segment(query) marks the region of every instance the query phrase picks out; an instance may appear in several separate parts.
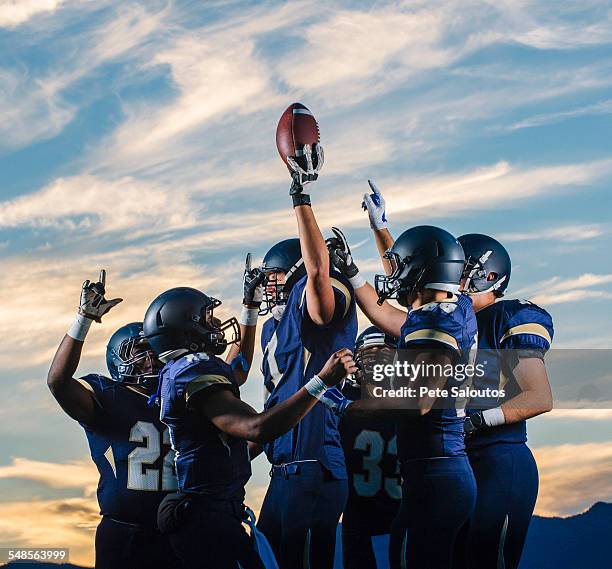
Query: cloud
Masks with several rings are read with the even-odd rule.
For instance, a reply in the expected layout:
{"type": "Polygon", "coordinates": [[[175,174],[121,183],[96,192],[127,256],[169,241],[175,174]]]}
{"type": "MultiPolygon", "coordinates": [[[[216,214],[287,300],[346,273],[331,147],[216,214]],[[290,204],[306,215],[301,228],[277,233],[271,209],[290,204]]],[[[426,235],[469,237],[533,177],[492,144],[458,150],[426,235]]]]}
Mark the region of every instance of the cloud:
{"type": "Polygon", "coordinates": [[[21,547],[39,547],[49,544],[59,547],[68,547],[70,551],[70,562],[92,567],[94,559],[94,532],[99,520],[98,508],[95,498],[74,498],[51,500],[6,501],[2,503],[2,516],[0,520],[0,547],[14,547],[16,543],[21,547]]]}
{"type": "Polygon", "coordinates": [[[55,136],[71,121],[75,113],[75,107],[57,96],[57,84],[53,85],[49,80],[42,78],[34,78],[25,70],[0,69],[0,112],[3,118],[0,128],[0,150],[16,148],[23,146],[34,140],[46,139],[55,136]]]}
{"type": "Polygon", "coordinates": [[[457,51],[441,46],[447,22],[442,11],[418,9],[403,10],[395,7],[385,7],[367,11],[351,10],[339,10],[323,21],[316,23],[299,32],[304,41],[299,50],[294,50],[277,65],[277,71],[288,85],[294,89],[314,93],[319,97],[325,97],[330,104],[334,94],[342,93],[342,100],[345,104],[347,99],[355,101],[370,97],[397,84],[398,75],[403,79],[419,70],[443,67],[457,57],[457,51]],[[393,66],[393,73],[383,75],[385,69],[393,66]]]}
{"type": "MultiPolygon", "coordinates": [[[[124,55],[124,66],[132,58],[146,58],[150,51],[140,49],[152,33],[162,29],[167,13],[164,9],[150,12],[140,5],[120,6],[110,10],[110,17],[104,15],[107,2],[96,2],[97,15],[91,3],[75,3],[77,13],[83,17],[89,12],[94,14],[89,19],[97,24],[70,34],[52,34],[54,28],[41,30],[40,34],[46,41],[44,47],[49,59],[41,70],[35,66],[32,70],[20,61],[27,58],[28,50],[32,48],[31,40],[24,42],[23,51],[10,61],[10,67],[0,68],[0,111],[3,117],[0,127],[0,150],[8,151],[26,146],[32,142],[48,139],[58,135],[75,117],[81,106],[86,106],[91,99],[101,97],[105,92],[85,93],[76,104],[65,93],[102,66],[124,55]]],[[[59,7],[64,2],[26,0],[22,2],[11,2],[0,4],[0,27],[3,12],[23,16],[29,16],[59,7]]],[[[20,35],[12,44],[19,46],[20,35]]],[[[64,30],[60,25],[55,31],[64,30]]]]}
{"type": "Polygon", "coordinates": [[[603,443],[573,444],[540,447],[532,449],[538,463],[540,482],[540,486],[536,510],[536,514],[548,516],[569,515],[586,509],[596,501],[612,501],[612,442],[603,443]]]}
{"type": "Polygon", "coordinates": [[[13,28],[22,24],[34,17],[41,14],[54,12],[64,4],[66,0],[2,0],[0,3],[0,28],[13,28]]]}
{"type": "Polygon", "coordinates": [[[528,297],[538,304],[549,305],[559,304],[573,302],[577,300],[592,299],[607,299],[612,298],[612,291],[608,290],[593,290],[591,288],[612,283],[612,274],[598,274],[586,273],[579,276],[568,278],[562,278],[557,276],[535,283],[529,287],[516,291],[515,296],[528,297]]]}
{"type": "Polygon", "coordinates": [[[604,235],[608,232],[608,228],[602,224],[573,224],[559,227],[551,227],[539,229],[531,231],[500,233],[497,237],[503,242],[516,242],[531,241],[552,240],[564,242],[578,242],[593,239],[604,235]]]}
{"type": "Polygon", "coordinates": [[[89,332],[80,370],[89,368],[104,352],[107,340],[113,331],[127,322],[141,321],[150,302],[163,291],[176,286],[193,286],[215,296],[220,294],[224,304],[219,309],[220,317],[227,317],[238,309],[239,297],[233,298],[228,292],[228,282],[235,286],[236,294],[241,293],[240,287],[244,261],[238,262],[233,258],[211,270],[208,264],[195,262],[189,253],[178,248],[156,250],[148,245],[137,245],[114,251],[92,252],[85,258],[78,250],[72,254],[68,251],[44,258],[17,257],[3,260],[4,269],[0,276],[0,287],[3,291],[3,301],[0,307],[0,335],[6,339],[0,350],[0,367],[15,369],[49,364],[75,313],[81,284],[86,278],[95,279],[100,268],[107,268],[107,288],[109,297],[122,297],[124,301],[105,316],[102,325],[94,324],[89,332]]]}
{"type": "Polygon", "coordinates": [[[554,409],[550,412],[542,415],[542,419],[547,420],[563,420],[572,419],[588,421],[609,421],[612,417],[612,409],[554,409]]]}
{"type": "Polygon", "coordinates": [[[518,130],[526,128],[531,128],[544,126],[564,121],[564,120],[579,117],[593,115],[603,115],[612,113],[612,100],[608,100],[603,101],[566,111],[551,113],[546,113],[530,117],[517,122],[509,126],[507,130],[518,130]]]}
{"type": "Polygon", "coordinates": [[[193,225],[198,208],[190,203],[186,195],[177,190],[133,178],[124,178],[112,181],[99,179],[92,176],[84,175],[67,178],[60,178],[35,193],[21,196],[7,202],[0,202],[0,227],[11,228],[25,225],[36,228],[50,227],[77,234],[84,230],[95,235],[123,231],[125,238],[133,238],[146,233],[161,232],[193,225]]]}
{"type": "Polygon", "coordinates": [[[85,496],[89,497],[95,495],[99,476],[96,468],[92,461],[88,459],[66,463],[58,463],[33,460],[25,458],[13,457],[10,465],[0,466],[0,479],[18,479],[38,482],[55,489],[66,488],[82,488],[85,496]]]}

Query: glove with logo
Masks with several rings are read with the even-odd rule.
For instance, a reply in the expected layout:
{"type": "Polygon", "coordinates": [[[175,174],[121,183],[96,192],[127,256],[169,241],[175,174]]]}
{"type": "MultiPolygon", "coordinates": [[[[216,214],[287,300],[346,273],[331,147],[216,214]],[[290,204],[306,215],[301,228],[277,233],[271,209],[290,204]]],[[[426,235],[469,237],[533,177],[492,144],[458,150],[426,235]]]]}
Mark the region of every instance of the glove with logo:
{"type": "Polygon", "coordinates": [[[368,212],[371,228],[375,230],[387,229],[387,223],[385,207],[385,200],[377,186],[372,180],[368,180],[368,183],[372,191],[372,194],[365,193],[363,196],[362,207],[364,210],[368,212]]]}

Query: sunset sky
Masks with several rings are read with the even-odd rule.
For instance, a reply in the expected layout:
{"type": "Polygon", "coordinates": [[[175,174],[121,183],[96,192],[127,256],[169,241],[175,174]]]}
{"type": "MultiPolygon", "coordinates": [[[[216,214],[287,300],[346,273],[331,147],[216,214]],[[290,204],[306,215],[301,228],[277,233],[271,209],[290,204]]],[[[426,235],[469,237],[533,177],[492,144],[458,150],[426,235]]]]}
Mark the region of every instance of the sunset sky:
{"type": "MultiPolygon", "coordinates": [[[[260,259],[273,242],[295,235],[296,227],[288,196],[288,175],[276,152],[274,138],[277,119],[290,102],[303,101],[318,118],[327,159],[319,182],[311,189],[314,211],[326,236],[332,224],[345,229],[360,267],[370,279],[379,265],[360,201],[372,177],[386,196],[391,231],[396,235],[413,224],[435,223],[456,234],[484,231],[506,243],[514,262],[510,294],[535,300],[554,315],[556,348],[612,348],[612,238],[610,181],[612,176],[612,8],[604,1],[497,1],[311,2],[0,0],[0,337],[0,546],[70,546],[72,561],[91,565],[97,513],[95,498],[96,475],[81,427],[62,414],[44,384],[50,359],[74,315],[82,282],[106,268],[109,295],[126,299],[89,333],[79,373],[105,370],[103,351],[109,335],[125,322],[141,320],[149,301],[165,288],[191,285],[223,300],[223,315],[238,313],[245,254],[260,259]]],[[[530,422],[530,443],[540,464],[541,486],[537,512],[544,515],[571,515],[599,500],[612,500],[612,411],[559,410],[530,422]]],[[[249,502],[257,507],[265,492],[268,465],[260,456],[249,489],[249,502]]],[[[255,408],[262,408],[262,377],[256,368],[242,394],[255,408]]]]}

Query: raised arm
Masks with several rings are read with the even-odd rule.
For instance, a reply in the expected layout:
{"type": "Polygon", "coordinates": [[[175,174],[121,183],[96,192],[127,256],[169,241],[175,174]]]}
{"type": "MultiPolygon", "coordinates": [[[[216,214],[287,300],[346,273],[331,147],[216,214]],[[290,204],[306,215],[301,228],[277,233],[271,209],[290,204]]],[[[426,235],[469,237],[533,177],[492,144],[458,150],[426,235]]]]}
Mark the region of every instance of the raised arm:
{"type": "Polygon", "coordinates": [[[401,328],[406,319],[407,313],[393,306],[386,301],[379,305],[378,296],[374,288],[363,278],[354,262],[346,237],[340,229],[332,227],[335,237],[328,240],[328,246],[330,250],[331,259],[335,267],[347,277],[355,291],[356,299],[360,308],[371,322],[386,333],[394,337],[399,337],[401,328]]]}
{"type": "Polygon", "coordinates": [[[240,386],[246,381],[252,364],[258,315],[263,295],[263,283],[265,276],[260,270],[251,268],[251,254],[247,253],[243,282],[243,306],[239,319],[241,338],[239,345],[233,343],[226,357],[226,362],[233,366],[235,378],[240,386]]]}
{"type": "Polygon", "coordinates": [[[87,423],[92,420],[95,408],[93,393],[73,377],[79,364],[85,338],[93,320],[100,322],[102,316],[123,299],[116,299],[108,301],[104,298],[105,290],[105,271],[101,270],[99,281],[92,284],[88,281],[83,282],[79,308],[74,322],[60,344],[52,362],[47,378],[47,384],[52,394],[64,411],[72,418],[81,422],[87,423]]]}
{"type": "Polygon", "coordinates": [[[232,436],[261,444],[274,440],[297,424],[314,406],[326,390],[340,381],[350,373],[354,373],[356,369],[352,354],[348,349],[342,349],[332,355],[318,375],[316,375],[302,388],[285,401],[261,413],[257,413],[253,408],[239,399],[228,389],[219,390],[195,400],[194,407],[209,418],[218,429],[232,436]]]}
{"type": "Polygon", "coordinates": [[[386,205],[385,200],[376,184],[371,180],[367,180],[372,192],[370,195],[367,192],[363,195],[362,208],[367,211],[374,236],[377,249],[380,256],[384,272],[388,275],[392,273],[392,268],[389,262],[384,256],[387,250],[392,247],[394,241],[388,229],[388,223],[386,215],[386,205]]]}
{"type": "Polygon", "coordinates": [[[310,318],[315,324],[322,325],[328,324],[332,320],[335,309],[335,298],[330,277],[330,267],[329,254],[323,237],[317,223],[310,204],[309,196],[295,190],[296,186],[295,181],[291,191],[300,196],[299,201],[294,200],[294,210],[297,220],[302,256],[307,274],[306,294],[307,308],[310,318]]]}

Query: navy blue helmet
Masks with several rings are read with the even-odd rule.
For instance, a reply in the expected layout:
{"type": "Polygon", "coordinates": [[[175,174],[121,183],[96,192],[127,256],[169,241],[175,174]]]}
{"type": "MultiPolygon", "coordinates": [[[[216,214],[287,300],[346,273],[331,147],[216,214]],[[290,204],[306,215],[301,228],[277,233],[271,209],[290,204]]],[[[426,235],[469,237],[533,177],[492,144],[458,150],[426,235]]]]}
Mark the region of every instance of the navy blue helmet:
{"type": "Polygon", "coordinates": [[[369,380],[372,374],[374,364],[389,364],[393,361],[397,344],[397,340],[393,337],[385,333],[375,326],[370,326],[363,331],[356,338],[354,354],[358,370],[351,378],[356,383],[361,384],[364,379],[369,380]]]}
{"type": "Polygon", "coordinates": [[[143,333],[143,324],[135,321],[120,328],[110,337],[106,350],[106,361],[110,376],[115,381],[126,384],[141,385],[151,392],[157,388],[158,373],[161,367],[159,360],[151,348],[143,333]]]}
{"type": "Polygon", "coordinates": [[[475,233],[461,236],[458,239],[464,249],[466,260],[463,277],[465,292],[472,293],[495,292],[501,297],[509,284],[511,272],[511,260],[509,254],[502,244],[490,236],[475,233]]]}
{"type": "Polygon", "coordinates": [[[298,238],[290,238],[277,243],[265,254],[260,270],[267,275],[263,300],[260,314],[264,315],[270,312],[273,306],[286,304],[288,298],[292,288],[296,282],[306,274],[305,268],[302,257],[300,242],[298,238]],[[270,275],[280,272],[285,273],[284,282],[277,282],[271,279],[270,275]]]}
{"type": "Polygon", "coordinates": [[[229,344],[236,343],[240,341],[240,327],[235,317],[222,322],[214,317],[213,310],[222,304],[220,300],[210,297],[198,290],[187,287],[177,287],[160,294],[147,309],[144,320],[144,333],[154,351],[162,361],[166,362],[188,353],[201,352],[217,355],[222,354],[229,344]],[[232,331],[231,339],[226,338],[226,331],[232,331]]]}
{"type": "Polygon", "coordinates": [[[408,296],[427,288],[454,293],[458,292],[465,261],[465,257],[461,245],[453,235],[441,228],[425,225],[411,228],[401,234],[384,256],[390,263],[393,270],[390,275],[375,275],[375,287],[381,304],[386,299],[392,298],[405,305],[408,301],[408,296]]]}

